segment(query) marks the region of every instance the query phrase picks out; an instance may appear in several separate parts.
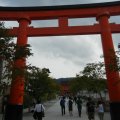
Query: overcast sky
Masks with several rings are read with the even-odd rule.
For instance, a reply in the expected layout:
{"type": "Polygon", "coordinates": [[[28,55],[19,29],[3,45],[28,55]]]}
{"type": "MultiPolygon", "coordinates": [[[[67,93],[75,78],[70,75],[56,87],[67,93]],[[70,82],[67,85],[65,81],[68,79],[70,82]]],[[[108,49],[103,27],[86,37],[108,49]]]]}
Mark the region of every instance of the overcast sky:
{"type": "MultiPolygon", "coordinates": [[[[87,63],[91,63],[101,61],[103,61],[103,59],[99,57],[104,53],[102,53],[102,49],[100,35],[78,35],[76,36],[61,36],[54,37],[56,36],[48,37],[34,37],[28,38],[28,42],[31,46],[32,52],[34,55],[30,57],[27,61],[27,63],[29,63],[35,66],[42,68],[49,68],[51,72],[50,75],[51,77],[56,78],[71,77],[75,77],[77,73],[79,73],[84,67],[87,63]]],[[[0,6],[45,6],[58,5],[79,4],[96,3],[103,2],[118,1],[120,0],[0,0],[0,6]]],[[[96,23],[95,17],[90,19],[70,19],[69,21],[69,25],[73,26],[74,25],[85,25],[92,24],[96,23]]],[[[52,26],[57,26],[57,22],[55,20],[53,25],[53,21],[48,20],[50,21],[45,20],[47,21],[32,21],[31,25],[29,26],[41,27],[52,26]]],[[[113,35],[113,39],[115,50],[119,50],[117,48],[118,44],[120,41],[120,34],[115,34],[117,35],[113,35]]],[[[120,23],[120,17],[110,17],[110,22],[120,23]]],[[[11,27],[18,26],[18,22],[6,22],[6,26],[11,27]]]]}

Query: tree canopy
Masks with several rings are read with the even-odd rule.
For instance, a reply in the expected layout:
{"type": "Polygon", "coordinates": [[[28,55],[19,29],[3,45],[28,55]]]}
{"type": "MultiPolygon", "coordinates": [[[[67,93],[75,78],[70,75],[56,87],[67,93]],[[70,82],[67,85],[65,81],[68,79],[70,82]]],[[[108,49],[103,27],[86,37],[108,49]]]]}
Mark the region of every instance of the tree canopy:
{"type": "Polygon", "coordinates": [[[46,96],[47,98],[45,99],[49,99],[49,97],[56,93],[58,88],[58,86],[55,80],[49,76],[50,71],[48,70],[50,69],[44,68],[42,69],[34,67],[32,70],[27,73],[26,84],[26,91],[33,97],[37,100],[38,99],[42,98],[46,96]]]}
{"type": "MultiPolygon", "coordinates": [[[[9,36],[9,34],[7,28],[5,28],[4,23],[5,22],[0,22],[0,93],[3,94],[4,94],[4,90],[11,84],[12,77],[14,76],[14,77],[18,75],[19,73],[20,75],[21,69],[14,68],[14,62],[16,59],[20,59],[24,57],[26,58],[30,56],[31,55],[33,54],[30,51],[30,46],[29,44],[22,46],[18,46],[15,42],[13,38],[14,37],[9,36]]],[[[25,70],[27,67],[28,66],[25,66],[25,70]]]]}
{"type": "Polygon", "coordinates": [[[104,64],[99,62],[100,63],[91,63],[87,64],[83,71],[82,71],[78,74],[77,74],[75,79],[71,81],[70,85],[71,91],[75,93],[86,90],[86,91],[91,92],[98,93],[100,96],[101,98],[101,91],[103,91],[107,89],[107,87],[105,75],[104,64]]]}

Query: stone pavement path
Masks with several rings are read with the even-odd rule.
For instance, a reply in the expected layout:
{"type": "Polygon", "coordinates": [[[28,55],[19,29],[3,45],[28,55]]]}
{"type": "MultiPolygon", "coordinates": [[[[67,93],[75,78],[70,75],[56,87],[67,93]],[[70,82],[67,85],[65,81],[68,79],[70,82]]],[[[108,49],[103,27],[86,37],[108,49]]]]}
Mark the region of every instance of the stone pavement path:
{"type": "MultiPolygon", "coordinates": [[[[77,112],[77,108],[74,104],[73,109],[74,107],[73,112],[73,116],[69,116],[68,110],[66,105],[66,113],[63,117],[61,114],[61,109],[59,105],[59,100],[57,101],[56,102],[51,105],[53,106],[50,106],[47,110],[46,108],[45,114],[45,118],[44,116],[43,120],[88,120],[85,110],[85,106],[83,104],[82,114],[81,118],[79,117],[77,112]]],[[[23,120],[33,120],[32,114],[30,113],[24,113],[23,120]]],[[[104,120],[110,120],[110,116],[109,113],[105,113],[104,118],[104,120]]],[[[99,120],[97,114],[95,116],[95,120],[99,120]]]]}

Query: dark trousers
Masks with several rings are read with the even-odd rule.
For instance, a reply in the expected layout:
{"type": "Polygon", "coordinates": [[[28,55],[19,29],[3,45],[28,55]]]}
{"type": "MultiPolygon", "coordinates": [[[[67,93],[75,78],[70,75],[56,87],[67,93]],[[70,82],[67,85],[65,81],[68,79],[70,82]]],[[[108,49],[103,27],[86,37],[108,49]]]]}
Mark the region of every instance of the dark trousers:
{"type": "Polygon", "coordinates": [[[37,120],[42,120],[42,113],[41,112],[37,112],[37,120]]]}
{"type": "Polygon", "coordinates": [[[81,116],[81,111],[82,107],[80,107],[82,106],[78,107],[78,112],[80,118],[81,116]]]}
{"type": "Polygon", "coordinates": [[[78,109],[78,112],[80,118],[81,116],[81,109],[78,109]]]}
{"type": "Polygon", "coordinates": [[[90,120],[94,120],[94,118],[95,112],[88,112],[88,119],[90,120]]]}
{"type": "Polygon", "coordinates": [[[61,111],[63,116],[65,113],[65,106],[61,106],[61,111]]]}

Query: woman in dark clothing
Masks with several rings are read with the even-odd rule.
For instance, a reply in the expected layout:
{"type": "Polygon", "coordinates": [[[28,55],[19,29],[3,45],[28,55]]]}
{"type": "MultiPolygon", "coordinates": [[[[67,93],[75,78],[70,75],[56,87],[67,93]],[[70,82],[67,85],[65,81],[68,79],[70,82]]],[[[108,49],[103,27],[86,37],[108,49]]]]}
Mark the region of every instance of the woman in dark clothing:
{"type": "Polygon", "coordinates": [[[75,105],[76,105],[77,99],[76,95],[74,98],[75,105]]]}
{"type": "Polygon", "coordinates": [[[81,117],[82,104],[82,99],[81,101],[80,97],[78,97],[77,102],[76,100],[78,111],[79,117],[81,117]]]}
{"type": "Polygon", "coordinates": [[[87,102],[86,106],[88,117],[89,120],[94,120],[95,112],[95,105],[91,98],[88,98],[88,102],[87,102]]]}
{"type": "Polygon", "coordinates": [[[71,97],[69,97],[68,104],[68,108],[70,116],[74,115],[73,114],[72,112],[73,110],[73,101],[71,97]]]}
{"type": "Polygon", "coordinates": [[[65,115],[65,97],[62,97],[60,101],[60,103],[62,115],[65,115]]]}

